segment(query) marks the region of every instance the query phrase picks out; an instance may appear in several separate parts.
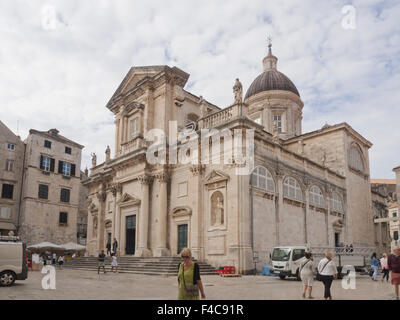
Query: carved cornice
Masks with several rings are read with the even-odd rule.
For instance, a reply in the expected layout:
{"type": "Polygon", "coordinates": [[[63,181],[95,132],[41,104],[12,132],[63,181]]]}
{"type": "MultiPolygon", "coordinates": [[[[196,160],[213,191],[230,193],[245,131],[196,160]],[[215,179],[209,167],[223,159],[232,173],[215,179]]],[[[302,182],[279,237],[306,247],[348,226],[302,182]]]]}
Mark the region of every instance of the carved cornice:
{"type": "Polygon", "coordinates": [[[100,202],[104,202],[106,199],[106,192],[103,190],[99,191],[96,194],[96,196],[100,202]]]}
{"type": "Polygon", "coordinates": [[[153,182],[154,178],[155,177],[146,174],[144,175],[142,175],[138,177],[138,181],[139,180],[141,184],[148,185],[149,185],[153,182]]]}
{"type": "Polygon", "coordinates": [[[201,176],[205,170],[205,165],[193,165],[189,168],[190,170],[194,176],[201,176]]]}
{"type": "Polygon", "coordinates": [[[175,207],[171,212],[171,216],[173,217],[177,217],[188,216],[192,215],[192,209],[190,207],[186,206],[178,206],[180,207],[175,207]]]}
{"type": "Polygon", "coordinates": [[[155,174],[154,176],[158,181],[162,183],[166,183],[170,180],[170,176],[169,176],[168,172],[164,171],[165,172],[160,172],[155,174]]]}
{"type": "Polygon", "coordinates": [[[116,196],[118,191],[121,195],[122,193],[122,184],[118,183],[113,184],[110,188],[112,193],[115,198],[116,196]]]}

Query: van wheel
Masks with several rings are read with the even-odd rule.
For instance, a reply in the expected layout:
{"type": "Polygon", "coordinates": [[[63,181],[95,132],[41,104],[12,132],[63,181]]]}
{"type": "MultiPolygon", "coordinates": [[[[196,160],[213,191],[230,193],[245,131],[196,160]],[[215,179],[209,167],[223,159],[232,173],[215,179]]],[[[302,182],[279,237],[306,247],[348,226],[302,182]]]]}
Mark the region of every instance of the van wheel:
{"type": "Polygon", "coordinates": [[[15,282],[16,278],[15,274],[13,272],[9,271],[5,271],[1,273],[0,274],[0,286],[10,286],[15,282]]]}
{"type": "Polygon", "coordinates": [[[297,269],[296,274],[296,279],[297,281],[301,281],[300,272],[299,274],[299,269],[297,269]]]}
{"type": "Polygon", "coordinates": [[[287,277],[284,275],[279,275],[279,277],[282,281],[283,280],[287,277]]]}

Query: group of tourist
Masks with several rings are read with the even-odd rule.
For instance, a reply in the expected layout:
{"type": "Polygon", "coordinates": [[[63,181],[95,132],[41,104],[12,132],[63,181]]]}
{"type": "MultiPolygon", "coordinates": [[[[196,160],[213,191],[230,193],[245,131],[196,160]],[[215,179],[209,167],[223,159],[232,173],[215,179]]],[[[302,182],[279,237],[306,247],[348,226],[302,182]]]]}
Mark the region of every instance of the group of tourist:
{"type": "MultiPolygon", "coordinates": [[[[118,268],[117,253],[118,243],[115,237],[114,240],[112,247],[112,252],[111,249],[111,243],[112,242],[108,241],[106,246],[107,250],[107,255],[109,255],[112,257],[111,268],[111,272],[115,272],[118,273],[118,268]]],[[[106,273],[105,266],[105,260],[106,256],[104,252],[104,250],[102,250],[100,254],[98,256],[98,274],[100,274],[100,268],[102,268],[104,273],[106,273]]]]}
{"type": "MultiPolygon", "coordinates": [[[[313,260],[312,253],[308,252],[305,255],[305,259],[300,267],[300,276],[303,283],[303,290],[302,297],[305,298],[308,291],[308,298],[313,300],[312,291],[314,276],[317,270],[317,280],[323,282],[324,288],[324,296],[325,300],[332,300],[332,296],[330,291],[333,280],[338,278],[338,272],[334,261],[333,260],[333,255],[330,251],[325,253],[325,258],[319,262],[316,271],[313,260]]],[[[380,265],[381,266],[383,275],[381,282],[386,278],[387,283],[389,280],[389,275],[390,273],[391,282],[394,287],[396,299],[399,300],[400,270],[400,247],[395,247],[392,253],[389,257],[384,253],[379,261],[373,252],[370,263],[372,270],[373,270],[372,279],[376,281],[380,265]]]]}
{"type": "MultiPolygon", "coordinates": [[[[65,259],[64,255],[62,254],[61,253],[58,257],[57,254],[53,252],[45,251],[45,252],[41,254],[41,262],[43,266],[48,265],[58,265],[60,270],[61,269],[62,269],[65,259]]],[[[76,255],[74,252],[72,255],[72,259],[74,259],[76,255]]]]}

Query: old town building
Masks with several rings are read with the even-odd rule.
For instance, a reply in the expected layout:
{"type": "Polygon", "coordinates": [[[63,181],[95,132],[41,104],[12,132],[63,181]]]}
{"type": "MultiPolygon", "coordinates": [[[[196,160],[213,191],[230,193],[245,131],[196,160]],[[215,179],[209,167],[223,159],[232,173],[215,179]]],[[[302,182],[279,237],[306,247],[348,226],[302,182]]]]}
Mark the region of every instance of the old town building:
{"type": "Polygon", "coordinates": [[[237,78],[234,87],[234,103],[226,108],[221,109],[184,89],[189,77],[187,73],[176,67],[162,66],[132,67],[106,106],[115,116],[115,143],[114,158],[109,152],[104,163],[98,164],[94,154],[90,177],[83,183],[90,188],[88,223],[88,254],[95,255],[104,248],[108,238],[115,238],[119,241],[119,254],[141,256],[175,256],[186,246],[191,247],[195,258],[217,265],[234,265],[240,273],[254,269],[253,255],[256,251],[263,260],[278,245],[336,246],[343,243],[358,246],[374,246],[375,242],[370,181],[369,148],[373,145],[346,123],[324,125],[321,129],[307,133],[302,133],[303,103],[297,89],[291,80],[277,69],[277,57],[273,56],[269,45],[269,52],[263,61],[263,71],[253,82],[242,99],[242,85],[237,78]],[[243,154],[254,150],[254,156],[245,157],[245,162],[236,155],[228,161],[217,161],[205,164],[200,161],[205,153],[214,161],[222,156],[213,148],[219,142],[229,142],[229,136],[216,136],[216,129],[221,133],[225,129],[240,129],[243,134],[235,143],[241,143],[243,154]],[[167,162],[155,163],[149,161],[148,154],[159,156],[162,151],[153,152],[150,147],[152,139],[148,139],[156,128],[166,134],[158,136],[158,142],[168,141],[167,162]],[[213,139],[201,140],[210,143],[195,149],[196,144],[183,139],[174,144],[176,135],[175,126],[184,136],[189,135],[188,130],[200,134],[202,129],[214,129],[213,139]],[[199,162],[170,161],[176,158],[175,150],[199,162]],[[252,174],[245,174],[240,170],[250,168],[254,162],[252,174]],[[246,139],[251,137],[254,129],[254,141],[249,145],[246,139]]]}
{"type": "Polygon", "coordinates": [[[21,188],[22,184],[23,166],[25,151],[25,145],[21,139],[17,136],[4,124],[0,120],[0,186],[1,190],[0,201],[0,235],[8,235],[11,230],[14,234],[17,229],[20,210],[21,188]]]}
{"type": "Polygon", "coordinates": [[[58,129],[53,129],[46,131],[39,131],[31,129],[29,135],[25,141],[26,147],[25,168],[19,234],[27,245],[48,241],[59,244],[77,240],[77,221],[80,186],[80,171],[82,146],[60,135],[58,129]]]}

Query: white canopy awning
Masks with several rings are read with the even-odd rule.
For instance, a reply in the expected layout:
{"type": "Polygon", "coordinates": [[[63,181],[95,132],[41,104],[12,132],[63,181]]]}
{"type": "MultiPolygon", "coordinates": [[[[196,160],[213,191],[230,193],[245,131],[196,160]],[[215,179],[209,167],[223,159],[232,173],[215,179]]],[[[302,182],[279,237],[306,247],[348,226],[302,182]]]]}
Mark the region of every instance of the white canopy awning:
{"type": "Polygon", "coordinates": [[[81,251],[86,250],[86,247],[78,244],[76,243],[71,242],[67,243],[60,246],[66,250],[71,251],[81,251]]]}
{"type": "Polygon", "coordinates": [[[29,249],[63,249],[62,247],[56,244],[49,242],[44,242],[36,244],[26,247],[29,249]]]}

